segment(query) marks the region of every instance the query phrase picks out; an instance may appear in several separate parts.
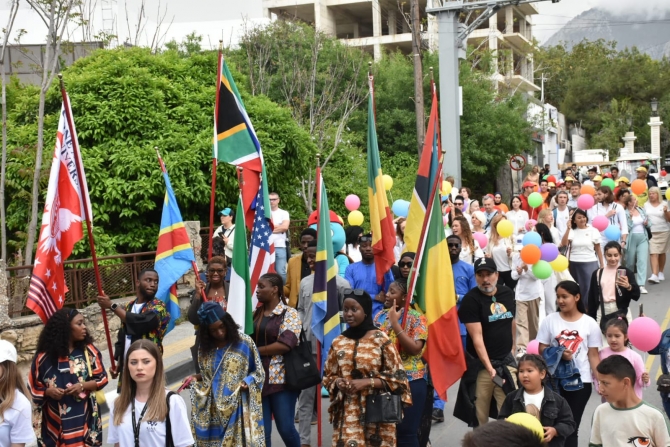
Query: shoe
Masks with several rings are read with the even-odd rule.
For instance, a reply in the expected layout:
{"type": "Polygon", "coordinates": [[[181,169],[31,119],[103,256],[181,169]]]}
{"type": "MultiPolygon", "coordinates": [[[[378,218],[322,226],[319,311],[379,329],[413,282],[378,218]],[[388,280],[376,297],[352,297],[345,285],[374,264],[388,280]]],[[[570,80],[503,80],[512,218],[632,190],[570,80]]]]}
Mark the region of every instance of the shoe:
{"type": "Polygon", "coordinates": [[[299,423],[299,418],[297,415],[294,420],[294,423],[297,424],[299,423]]]}
{"type": "Polygon", "coordinates": [[[654,274],[652,274],[650,278],[647,280],[651,283],[658,284],[660,281],[660,277],[654,274]]]}
{"type": "Polygon", "coordinates": [[[640,286],[640,293],[643,294],[648,294],[648,293],[647,289],[643,286],[640,286]]]}
{"type": "Polygon", "coordinates": [[[318,421],[317,423],[317,420],[312,420],[311,423],[312,426],[317,425],[318,421]]]}
{"type": "Polygon", "coordinates": [[[665,280],[664,274],[661,271],[658,275],[659,280],[661,281],[665,280]]]}
{"type": "Polygon", "coordinates": [[[439,409],[433,409],[432,416],[433,421],[438,422],[444,422],[444,415],[443,410],[439,409]]]}

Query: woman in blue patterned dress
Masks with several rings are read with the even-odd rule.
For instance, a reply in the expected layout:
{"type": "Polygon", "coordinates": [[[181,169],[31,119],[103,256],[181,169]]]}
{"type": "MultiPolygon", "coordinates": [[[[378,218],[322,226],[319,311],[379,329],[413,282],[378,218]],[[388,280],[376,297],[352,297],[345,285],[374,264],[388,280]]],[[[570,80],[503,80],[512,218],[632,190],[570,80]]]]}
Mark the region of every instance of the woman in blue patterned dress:
{"type": "Polygon", "coordinates": [[[209,301],[202,304],[198,311],[200,327],[200,343],[198,357],[201,373],[193,376],[195,391],[208,392],[207,399],[194,398],[192,405],[192,423],[198,447],[232,447],[238,445],[253,447],[265,447],[265,441],[261,395],[261,390],[265,376],[258,350],[250,337],[238,331],[239,327],[230,315],[218,303],[209,301]]]}
{"type": "Polygon", "coordinates": [[[75,309],[63,308],[56,312],[47,322],[39,337],[36,354],[33,361],[29,377],[29,383],[32,399],[41,414],[36,431],[39,445],[48,447],[81,446],[98,446],[102,444],[102,425],[94,392],[104,387],[108,381],[100,351],[93,345],[82,315],[75,309]]]}

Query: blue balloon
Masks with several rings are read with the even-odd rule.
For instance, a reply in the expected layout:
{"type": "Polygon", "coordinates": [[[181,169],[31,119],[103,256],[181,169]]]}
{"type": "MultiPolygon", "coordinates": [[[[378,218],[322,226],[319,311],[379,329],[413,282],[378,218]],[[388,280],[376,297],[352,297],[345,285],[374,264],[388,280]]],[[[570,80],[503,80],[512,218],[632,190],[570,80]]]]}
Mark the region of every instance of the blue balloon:
{"type": "Polygon", "coordinates": [[[605,229],[604,234],[607,239],[611,241],[618,241],[621,235],[621,233],[620,229],[617,225],[613,225],[611,224],[605,229]]]}
{"type": "MultiPolygon", "coordinates": [[[[331,234],[332,242],[334,253],[336,253],[344,248],[346,237],[345,232],[343,227],[338,223],[331,222],[331,234]]],[[[317,224],[311,224],[310,228],[317,230],[317,224]]]]}
{"type": "Polygon", "coordinates": [[[524,246],[529,245],[535,245],[539,247],[542,245],[542,239],[540,235],[536,232],[529,232],[524,235],[522,242],[523,247],[524,246]]]}
{"type": "Polygon", "coordinates": [[[409,202],[405,200],[400,200],[400,199],[393,202],[392,206],[392,210],[395,215],[401,217],[405,217],[405,219],[408,215],[410,202],[409,202]]]}

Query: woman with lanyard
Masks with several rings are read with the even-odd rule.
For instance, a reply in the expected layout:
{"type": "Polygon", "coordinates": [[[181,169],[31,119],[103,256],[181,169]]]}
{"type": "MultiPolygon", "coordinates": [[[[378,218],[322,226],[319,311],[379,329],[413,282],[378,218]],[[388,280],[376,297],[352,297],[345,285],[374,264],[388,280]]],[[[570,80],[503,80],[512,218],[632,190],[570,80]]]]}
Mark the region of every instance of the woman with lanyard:
{"type": "MultiPolygon", "coordinates": [[[[601,186],[596,191],[595,199],[596,203],[592,208],[587,211],[588,220],[591,225],[595,217],[600,216],[605,216],[609,221],[609,225],[614,225],[620,229],[620,235],[616,242],[619,242],[623,248],[626,248],[626,240],[628,236],[628,226],[624,207],[616,203],[611,189],[607,186],[601,186]]],[[[601,246],[602,248],[609,240],[603,231],[601,234],[602,241],[601,246]]]]}
{"type": "Polygon", "coordinates": [[[514,196],[510,203],[510,210],[505,214],[508,221],[510,221],[514,226],[514,236],[525,233],[526,232],[525,225],[529,219],[529,215],[525,210],[521,209],[522,203],[521,199],[517,196],[514,196]]]}
{"type": "Polygon", "coordinates": [[[178,447],[188,447],[194,444],[185,403],[179,395],[170,391],[166,387],[162,356],[156,344],[146,339],[141,339],[132,343],[127,353],[123,376],[121,392],[110,408],[108,442],[116,447],[164,447],[169,444],[178,447]]]}

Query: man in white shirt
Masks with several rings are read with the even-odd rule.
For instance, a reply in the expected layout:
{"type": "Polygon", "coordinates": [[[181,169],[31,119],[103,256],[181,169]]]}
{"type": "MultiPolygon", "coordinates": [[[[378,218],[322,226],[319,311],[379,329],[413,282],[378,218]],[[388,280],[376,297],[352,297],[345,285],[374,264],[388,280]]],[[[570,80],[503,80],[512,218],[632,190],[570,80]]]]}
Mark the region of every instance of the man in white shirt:
{"type": "Polygon", "coordinates": [[[559,233],[559,236],[562,238],[566,231],[569,225],[570,214],[570,210],[568,206],[568,202],[569,198],[567,192],[563,191],[559,191],[555,197],[556,198],[557,206],[553,211],[555,225],[559,233]]]}
{"type": "Polygon", "coordinates": [[[594,182],[593,181],[594,177],[596,177],[597,173],[597,167],[590,167],[587,172],[589,179],[586,180],[582,183],[585,185],[594,186],[594,182]]]}
{"type": "MultiPolygon", "coordinates": [[[[224,252],[228,266],[232,266],[232,258],[234,243],[234,239],[235,227],[234,222],[235,214],[233,210],[228,207],[219,212],[222,225],[214,232],[213,237],[217,237],[218,236],[222,238],[224,245],[224,252]]],[[[232,269],[228,268],[227,271],[225,280],[230,282],[230,275],[232,269]]]]}
{"type": "Polygon", "coordinates": [[[286,281],[287,251],[287,234],[290,223],[289,212],[279,208],[279,195],[275,192],[269,193],[269,199],[271,207],[271,214],[274,227],[273,233],[270,238],[270,242],[274,243],[275,253],[275,270],[282,278],[284,282],[286,281]]]}

